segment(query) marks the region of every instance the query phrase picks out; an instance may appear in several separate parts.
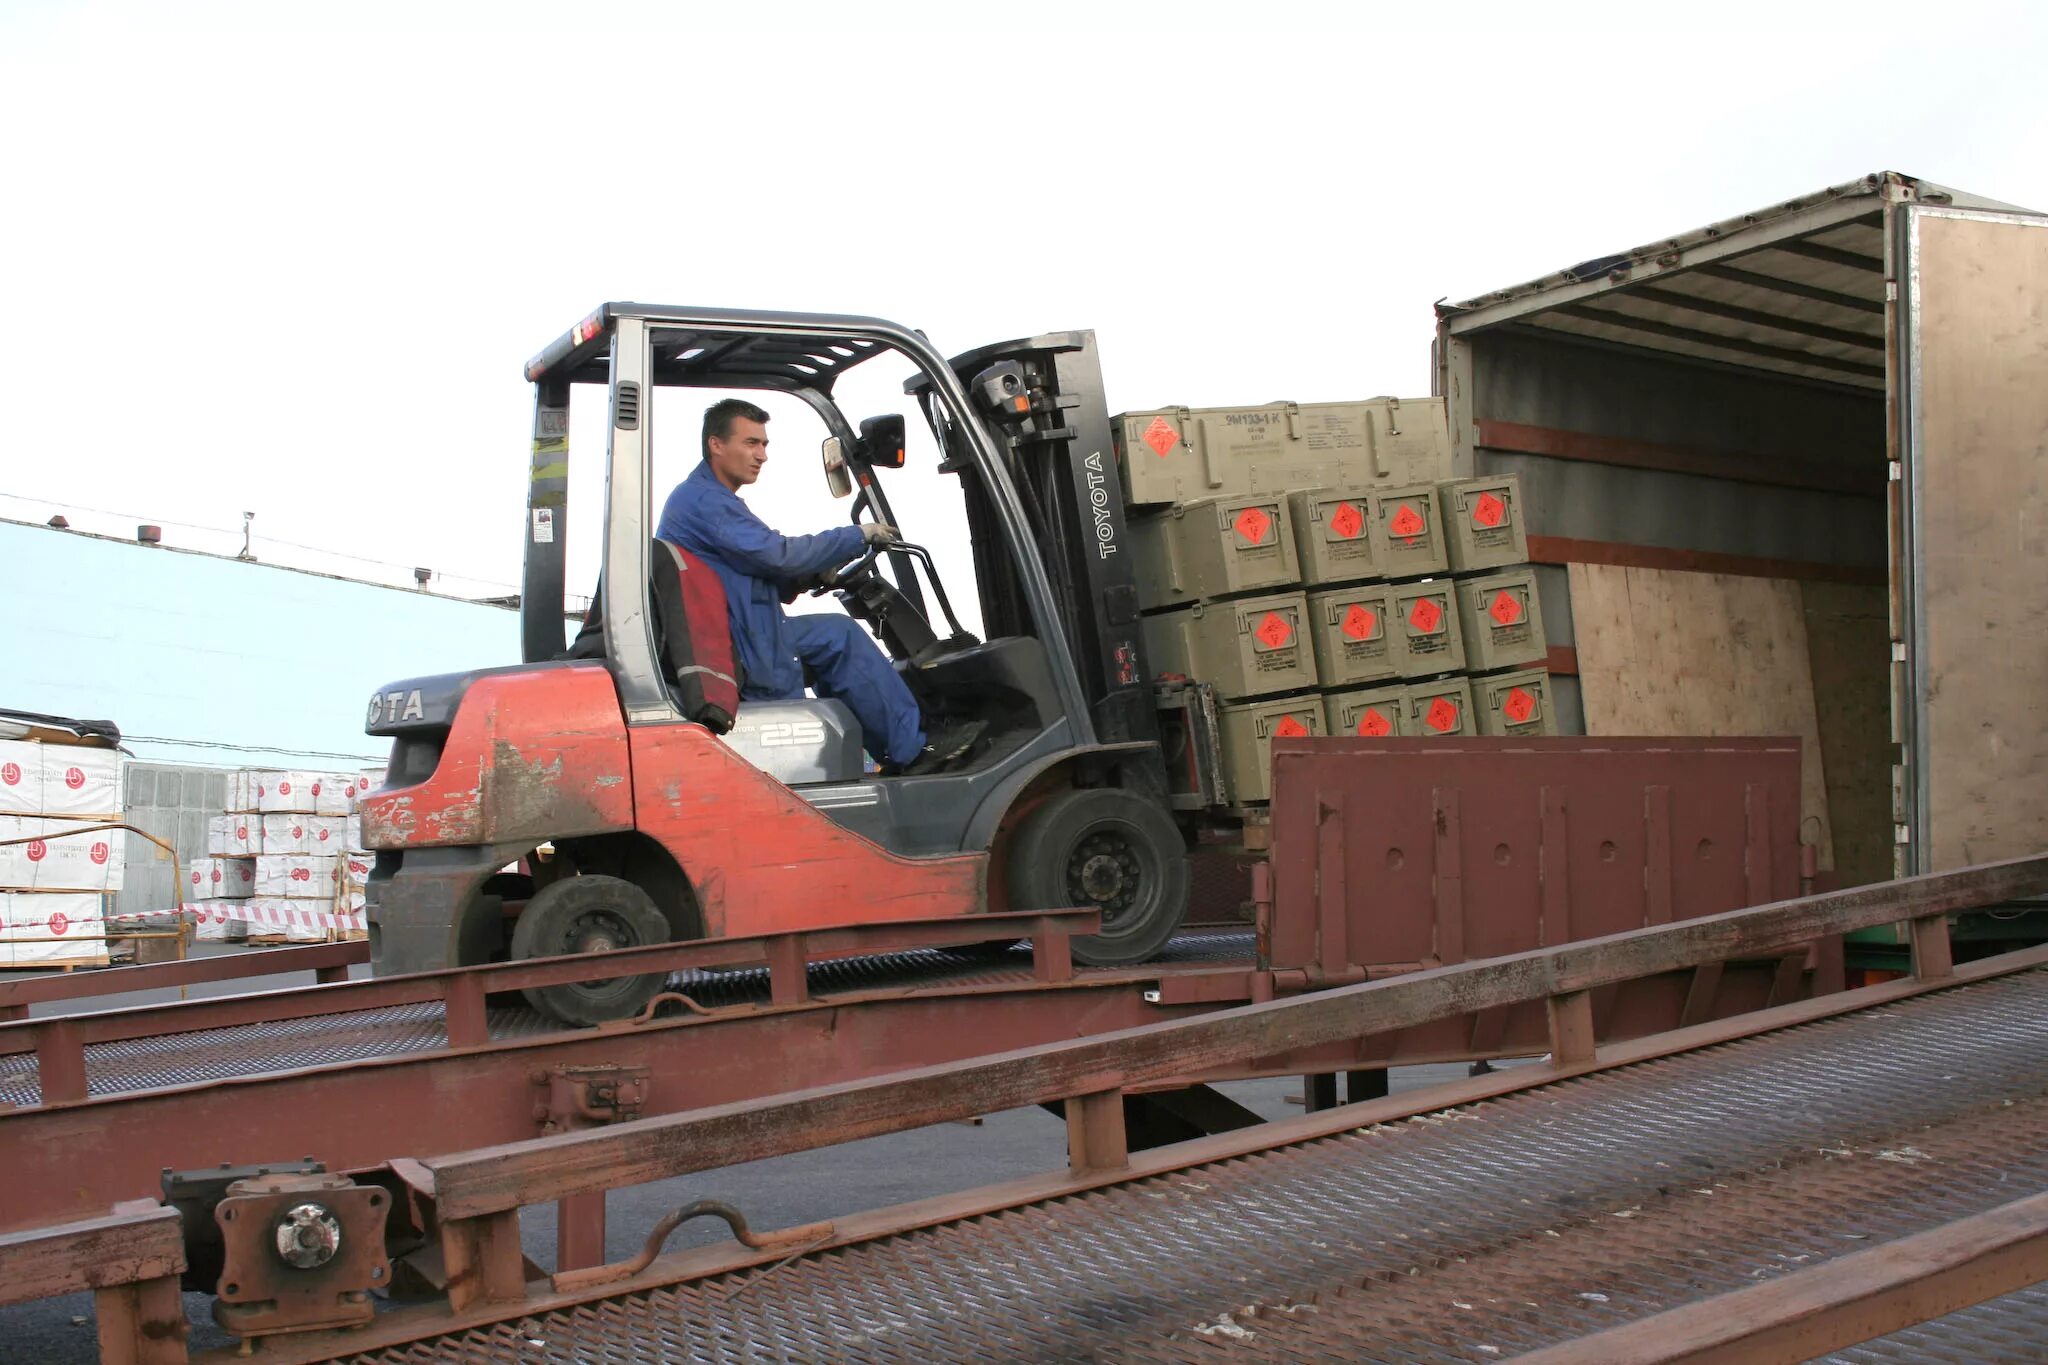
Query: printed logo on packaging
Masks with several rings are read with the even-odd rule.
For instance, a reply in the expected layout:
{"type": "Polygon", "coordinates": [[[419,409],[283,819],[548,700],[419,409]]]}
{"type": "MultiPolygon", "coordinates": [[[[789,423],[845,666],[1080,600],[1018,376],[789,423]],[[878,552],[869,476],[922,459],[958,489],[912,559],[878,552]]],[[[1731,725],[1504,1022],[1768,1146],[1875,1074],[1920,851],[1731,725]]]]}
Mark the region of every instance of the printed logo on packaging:
{"type": "Polygon", "coordinates": [[[22,770],[18,764],[10,761],[0,766],[0,782],[10,786],[18,785],[22,777],[22,770]]]}
{"type": "Polygon", "coordinates": [[[41,840],[33,840],[26,845],[26,852],[28,859],[32,862],[38,862],[44,859],[47,853],[47,844],[41,840]]]}
{"type": "Polygon", "coordinates": [[[66,786],[74,791],[82,788],[86,781],[85,774],[77,767],[67,768],[64,779],[66,786]]]}
{"type": "Polygon", "coordinates": [[[104,842],[96,842],[91,847],[89,854],[90,860],[96,865],[104,865],[110,857],[110,846],[104,842]]]}
{"type": "Polygon", "coordinates": [[[65,934],[70,926],[70,922],[67,916],[59,912],[51,915],[48,921],[48,927],[52,935],[61,936],[65,934]]]}

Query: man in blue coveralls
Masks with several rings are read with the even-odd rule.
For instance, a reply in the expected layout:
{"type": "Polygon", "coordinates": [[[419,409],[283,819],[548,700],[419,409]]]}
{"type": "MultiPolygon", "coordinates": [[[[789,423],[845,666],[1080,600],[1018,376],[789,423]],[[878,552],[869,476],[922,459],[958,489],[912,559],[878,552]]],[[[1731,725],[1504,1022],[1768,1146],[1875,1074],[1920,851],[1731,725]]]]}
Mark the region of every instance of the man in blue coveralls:
{"type": "Polygon", "coordinates": [[[841,526],[812,535],[784,536],[766,525],[739,499],[738,490],[755,482],[768,455],[767,411],[740,398],[727,398],[706,409],[702,431],[703,461],[667,498],[656,535],[691,551],[710,565],[724,584],[735,652],[745,672],[742,700],[802,699],[807,672],[819,696],[844,701],[863,728],[867,750],[888,771],[932,771],[963,756],[982,727],[963,728],[930,741],[915,697],[869,635],[848,615],[784,614],[781,605],[823,573],[860,557],[868,546],[894,542],[896,529],[878,522],[841,526]]]}

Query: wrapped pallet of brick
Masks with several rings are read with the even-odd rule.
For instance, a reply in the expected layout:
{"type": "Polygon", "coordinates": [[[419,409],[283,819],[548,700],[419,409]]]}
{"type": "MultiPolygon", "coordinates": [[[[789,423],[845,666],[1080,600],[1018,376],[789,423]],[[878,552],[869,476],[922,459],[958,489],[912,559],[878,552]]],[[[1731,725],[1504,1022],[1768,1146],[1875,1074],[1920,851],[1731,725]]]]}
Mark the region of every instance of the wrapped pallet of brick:
{"type": "Polygon", "coordinates": [[[246,935],[246,922],[236,912],[237,905],[254,895],[255,859],[234,857],[206,857],[193,860],[187,871],[187,903],[191,907],[198,941],[209,942],[241,941],[246,935]]]}
{"type": "Polygon", "coordinates": [[[266,854],[256,859],[254,893],[246,905],[250,943],[303,942],[326,942],[338,937],[334,923],[337,896],[341,883],[341,859],[332,855],[266,854]]]}
{"type": "Polygon", "coordinates": [[[284,770],[257,774],[255,796],[257,810],[264,813],[317,813],[317,792],[322,774],[303,770],[284,770]]]}
{"type": "Polygon", "coordinates": [[[103,966],[108,960],[106,896],[120,888],[124,856],[122,832],[95,827],[122,821],[122,758],[117,750],[90,745],[21,740],[0,741],[0,841],[13,841],[0,846],[0,967],[103,966]]]}
{"type": "Polygon", "coordinates": [[[262,852],[262,831],[261,816],[252,813],[240,812],[208,817],[206,851],[208,856],[224,858],[252,858],[262,852]]]}
{"type": "Polygon", "coordinates": [[[1129,527],[1141,609],[1152,610],[1294,586],[1299,582],[1295,540],[1285,497],[1248,495],[1192,501],[1130,522],[1129,527]]]}
{"type": "Polygon", "coordinates": [[[1247,408],[1171,408],[1123,413],[1112,419],[1113,443],[1128,502],[1134,506],[1169,505],[1212,497],[1275,493],[1330,486],[1434,482],[1450,476],[1450,442],[1443,400],[1382,398],[1360,402],[1303,404],[1277,403],[1247,408]]]}
{"type": "Polygon", "coordinates": [[[314,815],[305,817],[303,825],[305,852],[334,856],[347,850],[349,837],[349,817],[345,814],[331,815],[314,815]]]}

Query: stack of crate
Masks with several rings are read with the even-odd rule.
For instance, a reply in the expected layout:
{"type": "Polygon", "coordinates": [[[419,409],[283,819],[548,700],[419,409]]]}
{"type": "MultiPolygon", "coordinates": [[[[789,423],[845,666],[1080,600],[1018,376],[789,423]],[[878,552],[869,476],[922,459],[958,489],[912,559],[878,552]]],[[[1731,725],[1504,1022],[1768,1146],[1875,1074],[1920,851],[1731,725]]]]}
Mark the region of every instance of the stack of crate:
{"type": "Polygon", "coordinates": [[[335,919],[350,912],[348,861],[353,801],[367,783],[355,775],[319,772],[244,769],[229,779],[228,812],[209,821],[208,858],[196,861],[190,879],[202,939],[246,938],[249,943],[313,942],[360,938],[364,933],[335,919]]]}
{"type": "Polygon", "coordinates": [[[1116,420],[1147,656],[1153,674],[1191,678],[1216,689],[1230,804],[1251,806],[1270,798],[1270,740],[1295,734],[1434,735],[1549,732],[1548,687],[1540,668],[1545,648],[1515,479],[1449,480],[1449,444],[1442,402],[1382,399],[1364,403],[1130,413],[1116,420]]]}
{"type": "Polygon", "coordinates": [[[102,827],[124,822],[122,757],[118,750],[82,743],[0,740],[0,880],[0,967],[64,967],[104,965],[109,961],[106,913],[106,895],[121,888],[124,859],[123,831],[102,827]]]}

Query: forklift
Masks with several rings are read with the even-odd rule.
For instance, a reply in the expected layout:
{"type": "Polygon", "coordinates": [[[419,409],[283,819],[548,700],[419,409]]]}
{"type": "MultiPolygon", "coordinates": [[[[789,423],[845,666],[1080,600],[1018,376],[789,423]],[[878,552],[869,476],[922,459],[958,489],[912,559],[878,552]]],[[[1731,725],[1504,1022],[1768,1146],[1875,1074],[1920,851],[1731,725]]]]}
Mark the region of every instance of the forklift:
{"type": "MultiPolygon", "coordinates": [[[[1027,909],[1096,907],[1101,930],[1072,944],[1084,964],[1133,964],[1159,953],[1187,913],[1192,816],[1170,790],[1161,719],[1141,652],[1138,597],[1094,334],[1079,330],[989,346],[947,361],[915,330],[876,318],[606,303],[527,363],[535,413],[520,606],[523,662],[391,683],[371,698],[367,733],[393,742],[384,786],[362,799],[363,837],[377,856],[365,898],[375,971],[388,974],[689,940],[1027,909]],[[851,496],[850,520],[904,525],[889,506],[884,476],[907,477],[902,414],[850,420],[833,397],[842,375],[885,354],[909,360],[906,388],[936,438],[939,473],[957,478],[987,640],[962,630],[928,549],[910,540],[875,547],[811,585],[871,627],[931,721],[983,721],[985,739],[960,763],[937,772],[883,775],[864,765],[861,727],[839,700],[746,701],[733,712],[705,700],[703,643],[731,645],[722,613],[704,610],[700,565],[691,617],[675,585],[689,561],[653,538],[654,387],[787,392],[822,418],[824,477],[835,496],[851,496]],[[578,386],[604,386],[610,418],[599,598],[574,649],[564,638],[569,402],[578,386]]],[[[529,990],[528,999],[550,1017],[581,1025],[634,1015],[663,986],[659,974],[529,990]]]]}

